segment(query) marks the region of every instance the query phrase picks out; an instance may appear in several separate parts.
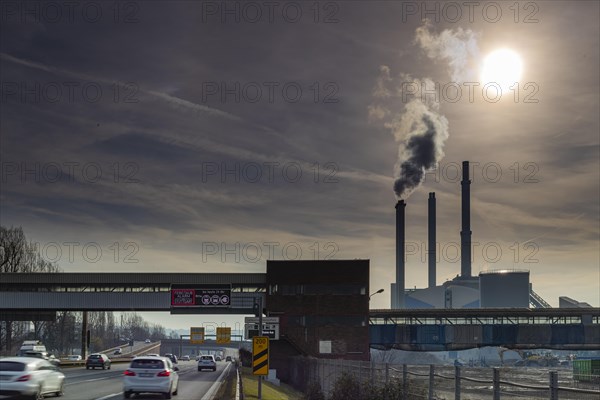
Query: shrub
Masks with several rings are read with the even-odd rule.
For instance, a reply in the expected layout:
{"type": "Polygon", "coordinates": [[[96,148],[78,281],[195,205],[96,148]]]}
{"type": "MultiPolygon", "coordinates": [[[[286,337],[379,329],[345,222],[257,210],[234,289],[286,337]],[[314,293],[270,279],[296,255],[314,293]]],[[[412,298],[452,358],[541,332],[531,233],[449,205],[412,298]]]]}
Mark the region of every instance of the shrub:
{"type": "Polygon", "coordinates": [[[362,400],[360,396],[360,385],[353,375],[346,372],[344,372],[341,377],[336,380],[333,390],[331,394],[330,400],[362,400]]]}
{"type": "Polygon", "coordinates": [[[247,367],[251,367],[252,365],[252,352],[249,351],[243,348],[242,348],[240,349],[239,350],[239,358],[242,365],[242,366],[247,367]]]}
{"type": "Polygon", "coordinates": [[[306,393],[304,397],[304,400],[326,400],[324,395],[322,391],[321,385],[317,382],[311,382],[308,386],[306,393]]]}

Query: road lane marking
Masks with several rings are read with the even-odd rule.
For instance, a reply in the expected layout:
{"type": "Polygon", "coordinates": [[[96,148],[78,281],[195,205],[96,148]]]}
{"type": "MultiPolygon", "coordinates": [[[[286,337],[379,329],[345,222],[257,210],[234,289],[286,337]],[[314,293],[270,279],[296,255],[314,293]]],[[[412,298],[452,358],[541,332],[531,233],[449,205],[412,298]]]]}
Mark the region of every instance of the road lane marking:
{"type": "Polygon", "coordinates": [[[94,376],[105,375],[118,375],[123,372],[120,370],[109,370],[103,373],[103,372],[96,371],[96,373],[91,372],[83,373],[76,375],[65,374],[67,378],[71,379],[76,378],[94,376]]]}
{"type": "Polygon", "coordinates": [[[101,378],[84,380],[76,382],[70,382],[66,383],[66,386],[78,384],[92,382],[102,380],[112,379],[116,377],[114,376],[110,376],[112,377],[107,377],[101,378]]]}
{"type": "Polygon", "coordinates": [[[112,397],[119,396],[123,394],[123,392],[117,392],[119,393],[115,393],[98,398],[94,399],[97,400],[103,400],[108,399],[112,397]]]}
{"type": "Polygon", "coordinates": [[[210,400],[214,397],[220,386],[222,382],[223,377],[227,370],[231,367],[232,363],[228,363],[228,364],[218,378],[202,398],[201,400],[210,400]]]}

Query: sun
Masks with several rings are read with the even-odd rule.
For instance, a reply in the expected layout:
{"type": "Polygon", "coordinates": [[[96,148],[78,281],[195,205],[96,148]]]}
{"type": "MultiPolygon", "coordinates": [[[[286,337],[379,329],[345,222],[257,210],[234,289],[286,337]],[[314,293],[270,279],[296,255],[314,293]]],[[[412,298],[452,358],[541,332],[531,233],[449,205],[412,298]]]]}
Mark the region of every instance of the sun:
{"type": "Polygon", "coordinates": [[[484,85],[488,83],[495,83],[500,86],[502,93],[507,93],[513,85],[521,79],[522,67],[523,67],[521,57],[515,52],[509,49],[500,49],[492,52],[484,59],[481,71],[481,83],[484,85]]]}

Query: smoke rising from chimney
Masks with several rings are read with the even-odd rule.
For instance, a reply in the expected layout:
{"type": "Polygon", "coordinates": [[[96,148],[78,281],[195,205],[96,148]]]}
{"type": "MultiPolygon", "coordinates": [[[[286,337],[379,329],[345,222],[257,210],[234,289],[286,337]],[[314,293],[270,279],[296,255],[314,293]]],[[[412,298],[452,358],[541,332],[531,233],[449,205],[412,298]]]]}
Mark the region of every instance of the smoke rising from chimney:
{"type": "Polygon", "coordinates": [[[423,26],[416,29],[415,41],[425,52],[428,57],[433,60],[443,60],[448,63],[449,71],[452,81],[458,83],[477,80],[478,63],[480,59],[480,53],[477,41],[477,34],[469,29],[465,30],[461,28],[454,30],[447,29],[438,34],[433,31],[430,21],[426,20],[423,26]]]}
{"type": "Polygon", "coordinates": [[[403,139],[399,140],[399,154],[394,173],[395,180],[394,185],[394,191],[398,198],[406,198],[423,181],[425,172],[430,169],[434,169],[437,163],[443,156],[443,145],[448,136],[448,123],[447,119],[419,100],[412,100],[406,107],[406,111],[402,116],[399,126],[395,127],[394,137],[398,138],[401,133],[408,132],[403,139]]]}
{"type": "MultiPolygon", "coordinates": [[[[394,168],[394,191],[398,199],[406,199],[422,182],[427,171],[434,169],[444,155],[443,146],[449,135],[449,122],[440,112],[439,97],[431,94],[437,89],[434,81],[430,78],[416,79],[405,73],[400,73],[397,78],[392,77],[390,68],[384,65],[380,67],[380,72],[373,94],[376,101],[368,107],[370,120],[383,122],[384,126],[392,132],[399,147],[398,158],[394,168]]],[[[469,76],[469,61],[479,54],[474,32],[467,30],[445,30],[439,35],[432,32],[430,24],[426,21],[423,26],[417,28],[415,41],[429,58],[443,60],[448,62],[453,79],[461,80],[469,76]]]]}

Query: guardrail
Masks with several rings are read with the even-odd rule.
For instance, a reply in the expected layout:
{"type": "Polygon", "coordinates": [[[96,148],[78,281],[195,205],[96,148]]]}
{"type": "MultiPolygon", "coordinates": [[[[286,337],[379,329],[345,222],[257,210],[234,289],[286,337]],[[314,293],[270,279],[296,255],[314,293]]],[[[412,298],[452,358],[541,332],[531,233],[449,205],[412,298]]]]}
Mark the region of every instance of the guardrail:
{"type": "MultiPolygon", "coordinates": [[[[149,344],[149,345],[137,350],[132,353],[128,353],[116,356],[107,352],[100,352],[107,355],[110,359],[112,363],[129,363],[135,356],[142,355],[149,352],[157,352],[160,347],[160,342],[156,343],[149,344]]],[[[84,366],[85,364],[85,360],[81,360],[75,361],[70,360],[60,359],[61,362],[60,367],[71,368],[71,367],[84,366]]]]}
{"type": "MultiPolygon", "coordinates": [[[[60,368],[69,368],[81,366],[85,366],[85,360],[72,361],[66,360],[61,360],[60,368]]],[[[130,356],[128,357],[110,358],[112,364],[113,363],[129,363],[133,357],[130,356]]]]}
{"type": "Polygon", "coordinates": [[[241,374],[241,367],[236,361],[236,373],[237,377],[236,392],[236,400],[244,400],[243,381],[241,374]]]}

